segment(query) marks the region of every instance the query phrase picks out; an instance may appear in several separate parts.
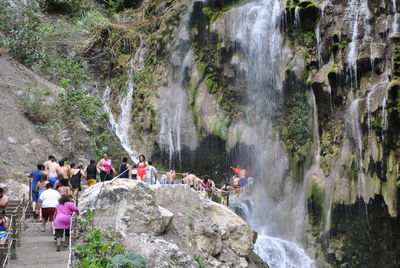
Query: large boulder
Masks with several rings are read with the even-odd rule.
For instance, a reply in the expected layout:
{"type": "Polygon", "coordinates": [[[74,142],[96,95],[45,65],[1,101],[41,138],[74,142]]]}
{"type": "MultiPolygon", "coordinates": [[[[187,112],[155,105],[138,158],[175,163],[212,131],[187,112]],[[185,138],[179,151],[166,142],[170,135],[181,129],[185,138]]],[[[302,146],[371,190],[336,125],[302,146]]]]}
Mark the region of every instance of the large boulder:
{"type": "Polygon", "coordinates": [[[114,226],[118,231],[124,235],[128,233],[148,233],[156,235],[163,233],[168,225],[171,217],[171,213],[167,213],[165,209],[160,209],[155,200],[151,189],[144,183],[132,180],[124,179],[117,180],[103,183],[99,183],[87,189],[82,195],[80,201],[80,207],[82,210],[91,209],[95,209],[96,213],[95,222],[95,226],[104,227],[114,226]],[[165,219],[169,217],[169,220],[165,219]]]}
{"type": "Polygon", "coordinates": [[[246,257],[253,251],[254,245],[257,238],[257,232],[240,217],[231,210],[225,206],[211,201],[203,197],[185,185],[171,185],[167,186],[161,185],[152,185],[150,186],[154,191],[157,202],[166,208],[174,212],[176,216],[174,219],[174,224],[182,223],[188,221],[184,217],[180,218],[180,214],[185,215],[193,215],[192,217],[196,219],[194,223],[195,238],[197,243],[198,249],[206,252],[212,255],[217,255],[225,246],[231,249],[239,256],[246,257]],[[214,243],[212,247],[205,245],[210,243],[214,243]],[[179,209],[176,205],[177,203],[181,205],[179,209]],[[223,248],[218,245],[222,242],[223,248]]]}
{"type": "Polygon", "coordinates": [[[140,254],[147,260],[149,267],[198,267],[201,262],[211,267],[258,267],[254,261],[253,255],[254,243],[257,237],[256,231],[241,218],[227,207],[213,202],[186,185],[148,185],[138,181],[122,179],[97,184],[85,190],[79,200],[80,210],[95,209],[94,225],[99,228],[114,231],[122,235],[123,243],[128,250],[140,254]]]}

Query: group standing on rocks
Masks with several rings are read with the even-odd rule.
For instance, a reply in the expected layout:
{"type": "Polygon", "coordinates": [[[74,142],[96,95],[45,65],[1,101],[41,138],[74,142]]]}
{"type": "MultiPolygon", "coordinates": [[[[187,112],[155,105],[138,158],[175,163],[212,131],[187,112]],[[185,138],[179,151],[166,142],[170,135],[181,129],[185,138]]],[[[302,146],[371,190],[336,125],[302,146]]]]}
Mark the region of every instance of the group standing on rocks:
{"type": "MultiPolygon", "coordinates": [[[[53,234],[57,242],[57,251],[60,251],[62,238],[65,236],[65,246],[68,245],[71,220],[73,213],[79,213],[79,209],[73,203],[77,202],[79,190],[81,192],[82,182],[86,182],[88,187],[92,186],[99,181],[103,182],[118,178],[137,180],[149,184],[177,184],[177,174],[173,168],[160,177],[157,170],[153,165],[152,161],[146,161],[145,155],[140,155],[138,163],[130,164],[128,158],[124,157],[119,167],[119,172],[116,177],[117,172],[108,154],[106,152],[100,161],[96,165],[96,161],[92,159],[86,167],[70,162],[68,158],[64,158],[57,162],[56,158],[50,154],[47,161],[43,163],[39,163],[36,170],[29,174],[32,179],[31,194],[32,192],[32,204],[35,218],[40,217],[41,223],[41,231],[44,232],[48,221],[52,224],[53,234]]],[[[236,175],[231,178],[227,178],[224,184],[221,188],[217,188],[214,182],[210,177],[206,175],[199,178],[194,171],[182,174],[183,176],[181,183],[189,185],[189,187],[218,194],[225,194],[231,191],[236,191],[247,184],[253,183],[253,178],[250,176],[246,176],[246,170],[237,167],[231,168],[236,175]]],[[[0,188],[0,238],[1,240],[8,227],[7,218],[4,211],[5,208],[4,203],[3,189],[0,188]]]]}

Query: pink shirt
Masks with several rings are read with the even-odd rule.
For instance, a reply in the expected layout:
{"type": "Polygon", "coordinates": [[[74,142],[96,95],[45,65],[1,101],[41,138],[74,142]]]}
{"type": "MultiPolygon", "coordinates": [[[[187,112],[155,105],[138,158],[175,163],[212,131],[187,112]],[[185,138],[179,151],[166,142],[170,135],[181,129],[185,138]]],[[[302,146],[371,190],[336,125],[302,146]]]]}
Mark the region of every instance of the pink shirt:
{"type": "Polygon", "coordinates": [[[77,212],[80,210],[70,202],[67,202],[63,204],[58,204],[56,208],[54,224],[55,229],[70,229],[71,219],[73,212],[77,212]]]}
{"type": "Polygon", "coordinates": [[[112,163],[111,160],[106,160],[108,161],[104,161],[102,165],[105,171],[105,172],[109,173],[112,167],[112,163]]]}

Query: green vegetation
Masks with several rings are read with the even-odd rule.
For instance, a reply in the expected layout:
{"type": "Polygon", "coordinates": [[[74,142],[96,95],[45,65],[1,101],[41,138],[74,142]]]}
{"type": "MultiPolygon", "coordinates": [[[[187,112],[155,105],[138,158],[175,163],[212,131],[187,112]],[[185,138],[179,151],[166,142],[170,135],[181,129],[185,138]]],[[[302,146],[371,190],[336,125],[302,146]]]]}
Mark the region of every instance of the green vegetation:
{"type": "Polygon", "coordinates": [[[303,42],[306,47],[311,47],[313,44],[315,36],[314,32],[304,32],[306,33],[302,33],[302,38],[303,42]]]}
{"type": "Polygon", "coordinates": [[[394,49],[393,54],[393,70],[394,80],[400,80],[400,47],[398,46],[394,49]]]}
{"type": "Polygon", "coordinates": [[[331,74],[335,74],[336,72],[336,65],[337,64],[333,63],[328,71],[328,75],[331,74]]]}
{"type": "Polygon", "coordinates": [[[206,257],[199,255],[193,255],[193,259],[199,264],[199,268],[205,268],[206,266],[207,265],[203,262],[205,258],[206,257]]]}
{"type": "Polygon", "coordinates": [[[221,8],[209,7],[204,7],[202,10],[203,14],[209,18],[210,24],[214,23],[217,19],[222,17],[224,13],[230,10],[243,4],[243,2],[241,1],[233,1],[233,2],[226,4],[221,8]]]}
{"type": "Polygon", "coordinates": [[[284,102],[284,123],[282,123],[281,132],[284,141],[286,145],[289,156],[289,165],[293,179],[298,180],[302,178],[304,171],[309,164],[309,152],[311,148],[311,131],[309,124],[311,108],[307,101],[307,92],[298,90],[290,93],[286,98],[284,102]]]}
{"type": "Polygon", "coordinates": [[[75,246],[75,250],[74,252],[77,259],[76,264],[77,267],[88,268],[107,268],[117,267],[126,268],[131,267],[142,268],[146,268],[146,262],[143,257],[137,254],[125,252],[125,247],[116,241],[116,234],[107,232],[93,227],[94,215],[92,211],[88,210],[85,217],[79,221],[79,229],[84,231],[84,239],[75,246]]]}

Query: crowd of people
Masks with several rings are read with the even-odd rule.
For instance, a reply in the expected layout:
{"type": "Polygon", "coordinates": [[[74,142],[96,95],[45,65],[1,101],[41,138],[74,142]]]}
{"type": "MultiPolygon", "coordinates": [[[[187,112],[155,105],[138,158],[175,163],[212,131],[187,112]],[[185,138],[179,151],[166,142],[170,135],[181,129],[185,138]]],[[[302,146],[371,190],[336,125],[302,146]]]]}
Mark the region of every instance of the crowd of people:
{"type": "MultiPolygon", "coordinates": [[[[37,164],[37,169],[28,175],[32,180],[31,190],[34,218],[40,218],[41,222],[41,232],[45,231],[47,222],[51,223],[54,237],[57,242],[57,251],[60,251],[62,238],[65,237],[64,245],[68,245],[71,220],[73,213],[79,213],[79,209],[74,204],[78,197],[78,194],[81,189],[82,183],[86,183],[88,187],[92,186],[99,181],[103,182],[116,178],[137,180],[149,184],[175,184],[180,183],[188,185],[196,190],[202,190],[219,194],[224,194],[233,191],[237,192],[240,188],[253,183],[254,180],[251,173],[239,167],[231,167],[234,175],[226,178],[222,187],[216,187],[215,182],[207,175],[200,177],[197,176],[195,171],[182,174],[182,179],[178,181],[176,172],[172,169],[160,176],[157,170],[153,165],[152,161],[146,161],[145,155],[140,155],[138,163],[130,164],[128,158],[124,157],[119,167],[119,171],[118,175],[107,152],[100,161],[90,160],[86,167],[70,162],[68,158],[64,158],[59,161],[52,155],[49,155],[47,162],[37,164]]],[[[8,205],[8,197],[0,187],[0,243],[6,239],[9,226],[10,220],[6,215],[6,209],[8,205]]]]}

